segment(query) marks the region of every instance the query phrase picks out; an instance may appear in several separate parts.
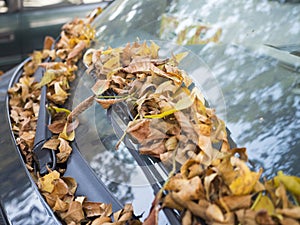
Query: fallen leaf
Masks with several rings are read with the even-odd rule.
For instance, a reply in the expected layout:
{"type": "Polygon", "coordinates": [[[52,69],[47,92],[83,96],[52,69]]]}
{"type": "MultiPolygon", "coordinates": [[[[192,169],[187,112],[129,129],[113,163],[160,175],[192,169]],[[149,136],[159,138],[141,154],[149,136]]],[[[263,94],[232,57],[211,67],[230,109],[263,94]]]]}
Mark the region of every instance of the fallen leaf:
{"type": "Polygon", "coordinates": [[[69,208],[67,212],[61,214],[62,219],[67,223],[75,222],[75,224],[77,224],[81,222],[84,218],[84,213],[82,209],[82,204],[76,201],[72,201],[69,205],[69,208]]]}
{"type": "Polygon", "coordinates": [[[219,199],[222,205],[224,208],[229,210],[230,211],[234,211],[242,209],[246,209],[250,208],[252,201],[252,196],[250,195],[244,195],[238,196],[232,195],[234,196],[226,196],[222,197],[219,199]],[[223,204],[224,204],[226,205],[223,206],[223,204]]]}
{"type": "Polygon", "coordinates": [[[259,171],[261,172],[252,172],[248,167],[245,162],[242,161],[237,158],[232,157],[231,159],[233,160],[233,164],[239,167],[240,171],[240,175],[229,185],[230,189],[234,195],[243,195],[250,194],[253,190],[260,177],[262,170],[259,171]]]}
{"type": "Polygon", "coordinates": [[[282,214],[282,215],[293,218],[294,219],[300,219],[300,206],[295,206],[291,208],[284,208],[282,209],[276,208],[276,213],[282,214]]]}
{"type": "Polygon", "coordinates": [[[277,175],[273,178],[276,186],[279,186],[279,183],[282,183],[288,191],[289,191],[294,194],[299,196],[300,194],[300,179],[299,177],[286,175],[281,171],[279,171],[277,175]]]}
{"type": "Polygon", "coordinates": [[[267,212],[270,215],[274,214],[275,210],[274,204],[273,203],[269,197],[260,193],[260,194],[255,201],[252,207],[250,208],[254,210],[254,211],[258,211],[263,210],[267,212]]]}
{"type": "Polygon", "coordinates": [[[225,219],[224,215],[219,207],[215,204],[210,204],[206,210],[206,215],[208,219],[209,217],[209,220],[218,221],[216,222],[221,222],[221,223],[225,221],[225,219]]]}
{"type": "Polygon", "coordinates": [[[53,191],[55,184],[54,186],[54,181],[60,178],[60,174],[55,170],[40,178],[39,179],[38,181],[39,187],[40,190],[43,191],[50,193],[53,191]]]}
{"type": "Polygon", "coordinates": [[[45,142],[43,146],[41,147],[47,149],[57,150],[60,143],[60,140],[58,139],[52,138],[54,139],[51,139],[45,142]]]}
{"type": "Polygon", "coordinates": [[[102,94],[106,91],[107,91],[109,87],[111,82],[108,80],[103,80],[99,79],[99,81],[98,79],[92,88],[93,93],[97,96],[101,95],[102,94]]]}
{"type": "Polygon", "coordinates": [[[63,201],[59,198],[57,196],[55,204],[52,208],[55,212],[63,212],[67,211],[69,207],[68,203],[67,203],[63,201]]]}

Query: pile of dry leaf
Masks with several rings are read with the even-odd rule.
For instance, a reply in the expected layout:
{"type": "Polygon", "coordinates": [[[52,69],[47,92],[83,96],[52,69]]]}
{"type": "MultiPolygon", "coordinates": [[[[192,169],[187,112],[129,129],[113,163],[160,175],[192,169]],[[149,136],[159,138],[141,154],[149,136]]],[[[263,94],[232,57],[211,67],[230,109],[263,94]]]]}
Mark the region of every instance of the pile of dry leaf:
{"type": "MultiPolygon", "coordinates": [[[[180,211],[182,216],[182,224],[200,224],[199,218],[210,224],[299,224],[300,216],[300,178],[286,175],[280,172],[271,180],[261,180],[261,171],[251,171],[247,164],[246,148],[230,149],[224,122],[216,116],[214,110],[206,107],[205,100],[188,75],[177,66],[186,53],[177,54],[164,59],[158,58],[159,47],[154,43],[135,43],[113,49],[88,50],[83,57],[85,64],[89,66],[88,70],[97,80],[93,88],[94,94],[71,112],[61,107],[67,99],[71,81],[75,78],[76,64],[94,37],[94,30],[90,27],[90,23],[100,11],[96,11],[84,19],[76,19],[63,27],[60,40],[55,44],[52,38],[46,38],[44,51],[35,51],[30,60],[24,67],[24,72],[20,80],[9,91],[12,122],[18,145],[24,157],[29,171],[33,171],[33,155],[32,151],[38,113],[41,87],[47,85],[47,97],[49,101],[49,108],[52,113],[52,124],[48,127],[54,135],[44,146],[50,149],[55,149],[59,164],[66,162],[73,149],[68,145],[75,137],[74,130],[78,124],[76,117],[95,100],[105,108],[122,101],[128,105],[130,112],[135,119],[129,123],[126,131],[139,145],[140,153],[156,157],[165,162],[179,162],[181,167],[179,172],[171,171],[168,179],[154,201],[151,212],[143,224],[157,224],[158,210],[167,207],[180,211]],[[38,83],[33,75],[39,66],[44,67],[45,71],[43,78],[38,83]],[[214,149],[217,142],[221,149],[214,149]],[[44,62],[47,57],[50,61],[44,62]]],[[[34,177],[41,192],[50,206],[66,224],[142,224],[134,218],[132,206],[127,204],[122,210],[113,214],[113,223],[111,217],[112,213],[111,204],[89,202],[86,198],[74,195],[77,185],[73,178],[63,176],[63,169],[58,169],[42,177],[34,177]]]]}
{"type": "Polygon", "coordinates": [[[274,179],[265,182],[261,178],[262,170],[256,172],[250,170],[247,164],[246,148],[237,148],[231,149],[228,142],[225,125],[215,114],[213,110],[205,106],[205,100],[197,87],[193,87],[192,82],[186,72],[178,68],[178,64],[186,53],[182,53],[162,60],[158,56],[159,47],[153,42],[147,46],[146,42],[140,44],[136,42],[123,47],[104,50],[103,49],[87,51],[84,57],[85,64],[89,65],[88,71],[98,78],[93,88],[96,99],[105,109],[123,100],[129,106],[131,113],[135,119],[128,124],[126,131],[139,145],[139,153],[159,158],[163,161],[178,161],[181,165],[180,171],[176,173],[171,172],[169,178],[153,203],[152,209],[144,224],[157,224],[157,216],[160,209],[167,207],[178,210],[182,213],[182,224],[200,224],[199,217],[208,224],[299,224],[300,214],[300,178],[286,175],[280,172],[274,179]],[[215,143],[219,143],[220,149],[214,149],[215,143]],[[114,93],[108,97],[106,93],[114,93]]]}
{"type": "Polygon", "coordinates": [[[95,10],[84,19],[75,19],[63,26],[59,41],[55,43],[54,39],[50,37],[45,37],[44,47],[42,51],[36,51],[31,55],[31,59],[24,65],[22,75],[18,82],[11,88],[8,91],[10,98],[10,113],[12,124],[12,130],[14,131],[19,148],[22,153],[28,169],[31,173],[37,184],[41,193],[58,217],[67,224],[90,224],[94,225],[103,224],[141,224],[134,216],[132,207],[129,203],[122,210],[112,213],[112,207],[111,203],[90,202],[83,196],[75,196],[77,185],[76,181],[72,178],[63,176],[64,169],[59,167],[55,170],[42,177],[34,173],[33,166],[34,162],[33,157],[33,147],[38,115],[40,106],[39,104],[41,91],[41,86],[47,85],[47,98],[49,103],[48,108],[51,113],[52,121],[48,128],[53,133],[53,137],[44,144],[45,151],[52,149],[56,151],[58,165],[63,165],[68,159],[72,151],[70,143],[75,137],[74,129],[78,126],[78,121],[76,118],[76,109],[73,113],[62,107],[68,98],[68,92],[73,81],[77,70],[76,64],[81,57],[84,50],[89,46],[95,35],[95,31],[90,25],[94,18],[103,11],[99,8],[95,10]],[[33,75],[39,67],[46,68],[43,77],[39,80],[33,75]]]}

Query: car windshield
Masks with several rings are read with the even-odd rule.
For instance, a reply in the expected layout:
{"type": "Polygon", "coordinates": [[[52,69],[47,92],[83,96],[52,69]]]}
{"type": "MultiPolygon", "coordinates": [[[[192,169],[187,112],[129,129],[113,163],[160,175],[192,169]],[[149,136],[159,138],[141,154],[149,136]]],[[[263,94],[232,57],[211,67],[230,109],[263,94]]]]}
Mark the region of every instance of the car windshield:
{"type": "MultiPolygon", "coordinates": [[[[169,54],[175,51],[189,51],[189,56],[182,66],[192,77],[211,106],[216,109],[216,114],[224,120],[236,145],[247,148],[251,165],[254,169],[263,168],[263,176],[270,177],[282,170],[289,174],[300,176],[299,155],[300,143],[299,125],[300,111],[300,57],[300,5],[295,1],[265,1],[261,0],[239,1],[220,0],[214,1],[190,0],[186,1],[130,0],[115,1],[94,23],[97,37],[93,48],[124,46],[127,42],[154,40],[162,47],[162,56],[169,54]],[[199,77],[198,73],[205,73],[204,77],[199,77]]],[[[82,153],[91,166],[117,197],[124,202],[133,202],[135,213],[140,214],[149,210],[153,195],[153,191],[141,169],[123,144],[117,152],[114,146],[119,140],[107,118],[105,110],[95,105],[80,116],[81,125],[77,131],[77,142],[82,153]]],[[[91,94],[90,89],[94,82],[93,78],[85,74],[86,69],[83,65],[80,70],[82,74],[74,94],[74,106],[91,94]]]]}

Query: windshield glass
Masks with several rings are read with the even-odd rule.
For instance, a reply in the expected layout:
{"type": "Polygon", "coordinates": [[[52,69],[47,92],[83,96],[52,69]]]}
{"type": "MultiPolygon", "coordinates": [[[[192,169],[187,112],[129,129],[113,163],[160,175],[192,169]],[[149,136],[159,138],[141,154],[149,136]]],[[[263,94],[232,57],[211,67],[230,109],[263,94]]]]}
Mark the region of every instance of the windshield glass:
{"type": "MultiPolygon", "coordinates": [[[[224,120],[235,143],[239,146],[247,148],[251,165],[255,169],[262,167],[264,170],[263,175],[267,177],[274,176],[278,170],[282,170],[289,174],[300,176],[300,167],[298,163],[300,159],[300,135],[298,131],[300,120],[300,83],[299,72],[300,60],[298,56],[300,49],[300,5],[295,2],[264,1],[260,0],[242,1],[201,1],[197,0],[183,1],[145,1],[115,1],[94,23],[97,33],[97,39],[93,48],[108,47],[106,46],[118,47],[137,40],[157,40],[161,45],[169,46],[165,52],[170,53],[175,49],[182,51],[189,51],[190,56],[182,66],[189,69],[188,73],[203,92],[205,97],[211,106],[216,109],[216,114],[224,120]],[[196,75],[206,70],[205,80],[196,75]]],[[[119,141],[113,128],[107,118],[106,111],[96,105],[81,115],[81,124],[77,132],[77,141],[82,153],[99,176],[118,197],[124,202],[133,202],[134,207],[137,214],[147,212],[153,199],[153,191],[142,171],[123,144],[117,152],[114,145],[119,141]]],[[[81,69],[82,75],[75,92],[74,106],[92,94],[90,90],[94,82],[93,78],[85,74],[85,69],[83,65],[81,69]]]]}

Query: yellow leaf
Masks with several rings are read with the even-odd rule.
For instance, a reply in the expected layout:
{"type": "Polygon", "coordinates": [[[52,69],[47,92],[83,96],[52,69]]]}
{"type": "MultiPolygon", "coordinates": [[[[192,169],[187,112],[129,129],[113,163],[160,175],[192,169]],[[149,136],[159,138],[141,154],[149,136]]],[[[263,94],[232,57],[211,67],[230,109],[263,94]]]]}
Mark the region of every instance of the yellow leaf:
{"type": "Polygon", "coordinates": [[[53,181],[57,179],[59,179],[60,175],[57,171],[53,170],[55,171],[52,171],[52,172],[48,174],[43,177],[39,178],[39,182],[40,188],[41,191],[45,191],[49,193],[51,193],[53,191],[54,187],[54,183],[53,181]]]}
{"type": "Polygon", "coordinates": [[[261,169],[258,173],[250,171],[249,167],[247,166],[245,162],[237,158],[233,157],[232,156],[231,160],[234,165],[238,167],[239,167],[239,172],[238,177],[229,185],[230,189],[234,195],[243,195],[250,194],[253,190],[256,184],[259,180],[262,171],[261,169]]]}
{"type": "Polygon", "coordinates": [[[69,110],[64,108],[60,108],[55,106],[50,107],[53,108],[57,114],[58,113],[63,112],[67,114],[65,115],[68,115],[72,112],[69,110]]]}
{"type": "Polygon", "coordinates": [[[254,187],[260,176],[260,174],[255,172],[251,172],[239,177],[233,181],[230,185],[230,189],[234,195],[242,195],[251,193],[254,187]]]}
{"type": "Polygon", "coordinates": [[[150,40],[151,44],[150,47],[151,57],[154,59],[158,58],[158,52],[160,48],[155,42],[151,41],[150,40]]]}
{"type": "Polygon", "coordinates": [[[59,83],[55,83],[54,86],[54,88],[55,94],[64,98],[67,98],[68,97],[68,93],[64,91],[59,83]]]}
{"type": "Polygon", "coordinates": [[[262,195],[261,192],[253,204],[254,205],[250,208],[256,211],[265,210],[267,211],[269,215],[272,215],[274,213],[275,209],[275,208],[271,200],[268,196],[264,195],[262,195]]]}
{"type": "Polygon", "coordinates": [[[68,141],[73,141],[75,137],[75,130],[74,130],[69,133],[68,134],[67,129],[68,123],[66,123],[63,130],[59,135],[59,138],[61,138],[68,141]]]}
{"type": "Polygon", "coordinates": [[[170,61],[170,63],[176,66],[190,53],[188,52],[182,52],[180,53],[179,53],[175,55],[173,55],[170,61]]]}
{"type": "Polygon", "coordinates": [[[287,190],[296,195],[300,196],[300,178],[295,176],[284,175],[282,171],[278,171],[277,177],[276,175],[274,178],[274,182],[276,186],[280,186],[279,185],[281,182],[285,187],[287,190]]]}
{"type": "Polygon", "coordinates": [[[159,114],[149,115],[145,115],[144,118],[147,118],[152,119],[156,118],[158,119],[163,118],[167,116],[172,114],[178,110],[174,109],[169,109],[171,110],[167,110],[159,114]]]}

